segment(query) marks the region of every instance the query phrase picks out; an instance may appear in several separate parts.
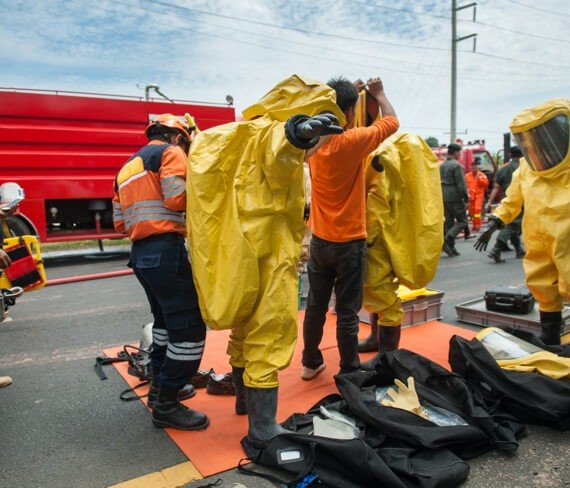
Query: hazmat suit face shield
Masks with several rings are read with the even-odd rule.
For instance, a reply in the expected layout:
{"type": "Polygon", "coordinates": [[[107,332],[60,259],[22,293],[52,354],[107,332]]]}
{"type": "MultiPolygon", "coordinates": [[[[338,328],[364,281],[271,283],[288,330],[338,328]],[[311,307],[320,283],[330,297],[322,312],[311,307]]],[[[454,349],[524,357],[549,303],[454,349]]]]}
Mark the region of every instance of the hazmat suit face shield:
{"type": "Polygon", "coordinates": [[[545,171],[570,161],[570,100],[564,99],[556,99],[524,111],[515,118],[511,124],[511,130],[526,160],[534,171],[545,171]]]}
{"type": "Polygon", "coordinates": [[[541,349],[510,334],[500,329],[492,327],[484,329],[476,336],[483,345],[495,360],[509,360],[522,358],[541,351],[541,349]]]}

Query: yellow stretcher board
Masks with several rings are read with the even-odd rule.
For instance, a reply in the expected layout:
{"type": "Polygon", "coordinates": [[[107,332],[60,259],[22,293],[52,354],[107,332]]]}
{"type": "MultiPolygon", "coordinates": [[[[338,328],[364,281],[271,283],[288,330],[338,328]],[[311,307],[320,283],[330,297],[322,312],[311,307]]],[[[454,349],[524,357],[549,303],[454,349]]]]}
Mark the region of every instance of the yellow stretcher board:
{"type": "Polygon", "coordinates": [[[27,291],[39,289],[43,287],[47,280],[40,249],[39,239],[36,236],[27,235],[15,237],[5,238],[3,241],[3,250],[8,253],[12,261],[12,265],[2,271],[0,278],[0,288],[5,288],[20,287],[27,291]]]}

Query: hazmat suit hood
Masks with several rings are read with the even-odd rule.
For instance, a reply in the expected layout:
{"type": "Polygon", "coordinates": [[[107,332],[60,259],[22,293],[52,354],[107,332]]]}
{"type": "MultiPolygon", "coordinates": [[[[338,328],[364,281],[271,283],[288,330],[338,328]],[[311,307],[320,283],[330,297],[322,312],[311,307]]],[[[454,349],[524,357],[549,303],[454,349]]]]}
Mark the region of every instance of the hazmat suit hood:
{"type": "Polygon", "coordinates": [[[251,120],[261,116],[269,115],[272,119],[284,122],[294,115],[302,114],[313,116],[325,111],[331,112],[338,118],[340,126],[344,126],[346,122],[345,116],[336,103],[336,93],[332,88],[321,82],[297,75],[293,75],[279,83],[262,97],[259,101],[244,110],[243,114],[244,120],[251,120]]]}
{"type": "Polygon", "coordinates": [[[534,172],[539,172],[542,177],[556,176],[558,172],[557,168],[569,169],[570,165],[570,99],[558,98],[546,102],[523,111],[514,118],[510,125],[511,131],[523,153],[527,163],[534,172]]]}

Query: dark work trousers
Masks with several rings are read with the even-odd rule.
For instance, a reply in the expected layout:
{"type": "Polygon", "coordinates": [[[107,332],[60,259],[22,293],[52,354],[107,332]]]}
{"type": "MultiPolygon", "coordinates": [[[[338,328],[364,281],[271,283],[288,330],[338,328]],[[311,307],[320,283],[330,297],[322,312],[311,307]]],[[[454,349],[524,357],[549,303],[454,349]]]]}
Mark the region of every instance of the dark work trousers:
{"type": "Polygon", "coordinates": [[[444,239],[453,249],[455,245],[455,240],[457,236],[462,230],[466,230],[468,228],[468,224],[465,205],[463,201],[449,201],[444,203],[444,213],[445,217],[444,230],[444,239]]]}
{"type": "Polygon", "coordinates": [[[496,240],[496,245],[502,250],[508,249],[508,242],[510,241],[516,250],[521,248],[521,230],[522,218],[523,212],[512,222],[504,227],[499,233],[496,240]]]}
{"type": "Polygon", "coordinates": [[[360,362],[357,350],[358,344],[358,328],[359,322],[358,313],[362,305],[366,248],[366,239],[360,239],[342,243],[337,243],[324,240],[313,235],[310,246],[310,255],[307,267],[310,287],[303,326],[304,349],[302,359],[303,366],[315,369],[323,363],[323,357],[319,347],[323,334],[323,328],[333,287],[335,292],[336,300],[335,310],[337,315],[337,340],[340,356],[340,372],[345,373],[359,369],[360,362]]]}
{"type": "Polygon", "coordinates": [[[184,242],[184,237],[179,234],[171,233],[153,236],[134,242],[132,246],[130,264],[144,289],[154,318],[152,351],[150,355],[152,368],[160,368],[159,378],[160,384],[165,388],[178,390],[188,383],[199,367],[205,345],[206,327],[202,319],[198,304],[198,299],[193,280],[192,272],[184,242]]]}

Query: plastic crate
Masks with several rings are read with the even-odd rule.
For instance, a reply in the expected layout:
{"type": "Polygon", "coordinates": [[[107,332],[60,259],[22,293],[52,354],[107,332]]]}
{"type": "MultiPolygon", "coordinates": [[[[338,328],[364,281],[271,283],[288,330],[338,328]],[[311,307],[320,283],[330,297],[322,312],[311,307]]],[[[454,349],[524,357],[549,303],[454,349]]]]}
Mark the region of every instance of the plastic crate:
{"type": "MultiPolygon", "coordinates": [[[[460,321],[485,327],[493,326],[503,328],[521,329],[535,333],[539,332],[541,328],[539,316],[538,304],[535,303],[534,309],[528,314],[523,315],[519,314],[511,314],[487,310],[484,298],[480,298],[459,304],[455,307],[458,319],[460,321]]],[[[570,333],[570,307],[564,307],[563,312],[563,317],[565,324],[562,334],[570,333]]]]}
{"type": "MultiPolygon", "coordinates": [[[[434,320],[438,320],[442,318],[441,308],[444,294],[445,293],[437,290],[425,290],[431,294],[414,297],[408,300],[403,300],[402,303],[404,314],[402,326],[405,327],[416,325],[434,320]]],[[[367,323],[371,323],[372,314],[362,307],[359,313],[359,318],[361,322],[367,323]]]]}

